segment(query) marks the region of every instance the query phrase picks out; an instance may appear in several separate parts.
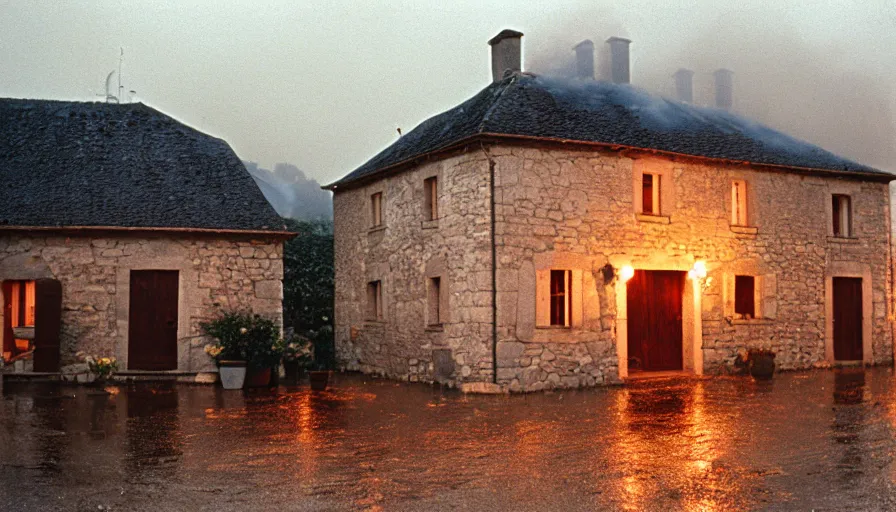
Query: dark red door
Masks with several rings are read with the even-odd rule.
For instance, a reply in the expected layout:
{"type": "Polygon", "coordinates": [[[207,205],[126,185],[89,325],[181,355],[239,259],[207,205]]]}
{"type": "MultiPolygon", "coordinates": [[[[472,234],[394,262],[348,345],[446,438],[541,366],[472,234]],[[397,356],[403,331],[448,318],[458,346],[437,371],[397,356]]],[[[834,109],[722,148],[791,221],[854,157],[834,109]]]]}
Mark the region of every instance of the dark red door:
{"type": "Polygon", "coordinates": [[[834,359],[841,361],[858,361],[863,360],[862,331],[862,278],[851,278],[833,277],[833,331],[834,359]]]}
{"type": "Polygon", "coordinates": [[[682,314],[685,273],[676,271],[648,271],[638,270],[627,284],[628,334],[629,370],[661,371],[682,369],[682,314]]]}
{"type": "Polygon", "coordinates": [[[128,356],[128,370],[177,370],[178,281],[178,271],[160,270],[132,270],[130,277],[129,335],[128,356]]]}
{"type": "Polygon", "coordinates": [[[60,368],[60,343],[62,300],[62,287],[59,281],[52,279],[37,279],[35,283],[35,307],[34,318],[35,330],[33,363],[35,372],[58,372],[60,368]]]}

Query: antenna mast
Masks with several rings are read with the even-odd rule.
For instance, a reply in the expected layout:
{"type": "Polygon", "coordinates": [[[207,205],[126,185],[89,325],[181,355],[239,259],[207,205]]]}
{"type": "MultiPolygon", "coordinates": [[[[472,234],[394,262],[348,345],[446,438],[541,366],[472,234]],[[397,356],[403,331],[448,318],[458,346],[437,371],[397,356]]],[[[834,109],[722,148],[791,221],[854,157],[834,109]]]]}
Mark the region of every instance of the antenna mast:
{"type": "Polygon", "coordinates": [[[118,72],[118,87],[117,94],[119,98],[123,98],[122,97],[121,72],[123,56],[123,47],[120,47],[120,54],[118,72]]]}

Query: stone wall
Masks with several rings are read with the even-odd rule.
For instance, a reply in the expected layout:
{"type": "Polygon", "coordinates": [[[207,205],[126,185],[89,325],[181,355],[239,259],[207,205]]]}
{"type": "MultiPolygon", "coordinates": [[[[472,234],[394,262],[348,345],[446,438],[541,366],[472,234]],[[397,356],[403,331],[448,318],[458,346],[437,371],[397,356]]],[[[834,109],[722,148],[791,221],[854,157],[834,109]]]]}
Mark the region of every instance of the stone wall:
{"type": "Polygon", "coordinates": [[[830,281],[833,276],[862,276],[868,301],[865,308],[868,337],[867,363],[881,364],[892,362],[892,339],[888,316],[890,270],[888,263],[889,202],[886,184],[734,166],[709,165],[702,161],[625,156],[618,153],[495,145],[456,156],[424,164],[366,185],[334,193],[336,268],[336,339],[338,358],[343,367],[407,380],[478,383],[492,380],[490,213],[488,157],[494,162],[496,177],[497,307],[497,381],[505,390],[522,391],[616,383],[626,376],[627,362],[623,361],[626,331],[625,285],[618,280],[605,281],[603,267],[688,271],[697,260],[706,262],[711,281],[685,284],[683,318],[685,370],[711,373],[725,370],[741,350],[757,346],[777,351],[779,368],[794,369],[828,365],[831,359],[830,281]],[[536,326],[536,275],[552,268],[571,269],[580,291],[577,322],[568,330],[536,326]],[[438,274],[449,287],[449,313],[440,330],[426,328],[426,279],[438,274]],[[636,193],[642,171],[662,175],[661,217],[637,215],[636,193]],[[733,276],[757,276],[757,319],[742,319],[733,314],[733,276]],[[831,236],[831,193],[850,194],[853,202],[855,237],[843,240],[831,236]],[[746,180],[749,193],[749,226],[730,226],[731,180],[746,180]],[[423,220],[423,179],[438,175],[440,220],[432,224],[423,220]],[[382,280],[385,317],[381,322],[366,320],[366,283],[382,280]],[[385,229],[370,229],[370,195],[384,193],[385,229]]]}
{"type": "Polygon", "coordinates": [[[199,323],[213,318],[223,309],[249,310],[282,321],[282,280],[283,274],[282,243],[235,237],[225,238],[202,235],[170,235],[146,236],[105,234],[101,236],[41,234],[7,234],[0,237],[0,280],[52,278],[61,281],[63,293],[62,332],[61,346],[63,366],[76,363],[75,354],[79,351],[102,355],[115,355],[119,360],[121,369],[127,369],[127,348],[130,277],[131,269],[179,270],[178,331],[178,371],[215,371],[214,364],[202,350],[207,341],[200,333],[199,323]]]}
{"type": "Polygon", "coordinates": [[[410,171],[380,180],[368,186],[334,192],[334,219],[336,288],[335,311],[337,358],[341,367],[411,381],[473,382],[491,381],[491,330],[492,326],[489,177],[487,161],[481,150],[422,165],[410,171]],[[427,327],[426,283],[429,277],[440,277],[444,306],[441,327],[427,327]],[[376,280],[383,282],[383,321],[372,321],[366,316],[367,283],[376,280]],[[438,221],[424,221],[424,179],[435,176],[438,180],[438,221]],[[384,228],[371,229],[370,196],[378,191],[383,194],[384,228]]]}
{"type": "Polygon", "coordinates": [[[892,340],[888,320],[888,255],[889,204],[886,184],[776,172],[647,158],[639,160],[589,151],[567,151],[498,146],[491,150],[496,166],[499,332],[498,380],[512,390],[533,390],[556,387],[574,387],[618,380],[617,354],[619,281],[606,285],[600,270],[607,262],[618,268],[629,263],[633,268],[687,270],[696,260],[706,261],[712,279],[698,303],[702,333],[689,333],[692,337],[702,336],[703,371],[716,372],[732,362],[740,349],[760,347],[776,350],[780,368],[795,369],[827,364],[826,339],[831,336],[825,298],[827,282],[842,269],[854,269],[841,275],[867,275],[873,304],[865,306],[871,329],[872,354],[866,354],[866,361],[879,364],[892,362],[892,340]],[[582,328],[564,331],[534,328],[535,271],[548,267],[578,269],[591,276],[599,305],[587,311],[582,328]],[[733,318],[731,290],[725,290],[735,274],[755,275],[762,287],[761,317],[747,320],[733,318]],[[664,175],[663,218],[636,216],[633,192],[639,170],[660,173],[664,175]],[[843,240],[830,236],[830,193],[852,195],[855,237],[843,240]],[[730,184],[732,179],[745,179],[750,189],[750,230],[730,227],[730,184]]]}

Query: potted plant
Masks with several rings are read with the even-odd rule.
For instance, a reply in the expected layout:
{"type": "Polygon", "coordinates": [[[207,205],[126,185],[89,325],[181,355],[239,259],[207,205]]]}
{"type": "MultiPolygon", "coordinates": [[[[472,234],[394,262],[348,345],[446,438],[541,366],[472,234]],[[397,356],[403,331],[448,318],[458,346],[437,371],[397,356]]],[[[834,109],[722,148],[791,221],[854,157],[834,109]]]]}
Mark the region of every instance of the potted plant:
{"type": "Polygon", "coordinates": [[[292,383],[296,383],[300,380],[303,371],[311,365],[313,354],[313,348],[310,340],[302,336],[294,334],[289,334],[283,343],[283,361],[286,380],[292,383]]]}
{"type": "Polygon", "coordinates": [[[225,346],[219,341],[215,343],[206,345],[204,348],[205,352],[215,361],[218,368],[220,380],[224,389],[242,389],[244,385],[246,373],[246,361],[241,358],[242,356],[231,351],[229,355],[225,355],[225,346]],[[237,357],[234,359],[227,357],[237,357]]]}
{"type": "Polygon", "coordinates": [[[79,352],[78,354],[87,365],[89,373],[89,382],[96,386],[104,386],[106,383],[118,369],[117,360],[113,357],[105,357],[90,355],[79,352]]]}
{"type": "Polygon", "coordinates": [[[765,349],[750,349],[747,353],[747,364],[750,375],[757,380],[768,380],[772,378],[775,370],[775,352],[765,349]]]}
{"type": "Polygon", "coordinates": [[[279,329],[273,321],[258,315],[242,312],[223,312],[217,319],[200,324],[204,333],[214,338],[216,342],[206,346],[206,351],[218,364],[222,385],[227,389],[238,389],[244,387],[266,386],[271,382],[271,369],[278,365],[282,354],[282,347],[278,340],[279,329]]]}

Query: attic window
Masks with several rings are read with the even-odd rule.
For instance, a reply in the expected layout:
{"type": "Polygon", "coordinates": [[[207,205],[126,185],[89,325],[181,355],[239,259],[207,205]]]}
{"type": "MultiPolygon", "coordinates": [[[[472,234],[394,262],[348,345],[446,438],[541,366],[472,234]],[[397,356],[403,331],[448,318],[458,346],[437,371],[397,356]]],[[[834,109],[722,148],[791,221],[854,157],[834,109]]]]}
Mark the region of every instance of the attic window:
{"type": "Polygon", "coordinates": [[[646,215],[660,215],[661,209],[660,201],[661,177],[659,174],[643,173],[642,178],[642,213],[646,215]]]}

